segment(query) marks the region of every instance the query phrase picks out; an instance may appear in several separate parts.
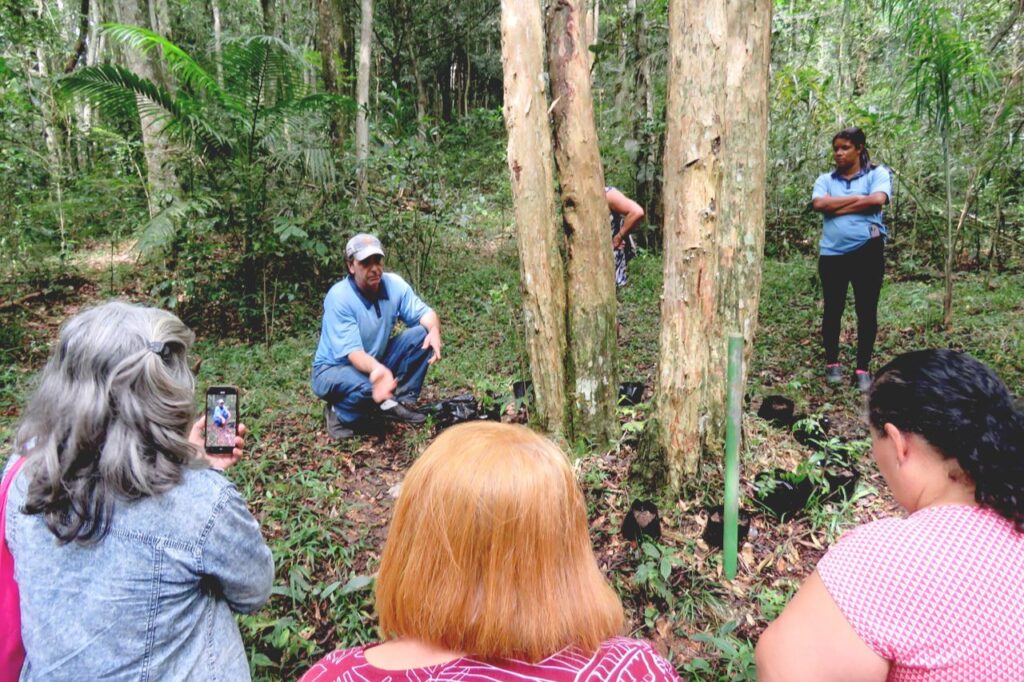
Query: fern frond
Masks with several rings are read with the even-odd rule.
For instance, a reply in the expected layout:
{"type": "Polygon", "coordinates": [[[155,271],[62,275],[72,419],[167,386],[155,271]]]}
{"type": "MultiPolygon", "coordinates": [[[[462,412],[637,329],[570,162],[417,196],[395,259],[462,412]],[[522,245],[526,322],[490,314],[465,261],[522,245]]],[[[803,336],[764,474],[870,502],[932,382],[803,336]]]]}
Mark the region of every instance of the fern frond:
{"type": "Polygon", "coordinates": [[[219,203],[210,198],[184,200],[177,197],[171,204],[151,218],[143,228],[136,244],[136,248],[143,257],[148,256],[170,244],[178,230],[185,221],[191,217],[208,215],[218,208],[219,203]]]}
{"type": "Polygon", "coordinates": [[[214,77],[197,63],[190,55],[168,39],[146,28],[114,23],[107,23],[102,25],[103,32],[112,39],[126,46],[147,54],[158,48],[162,50],[163,56],[168,66],[177,79],[195,91],[209,94],[219,100],[223,99],[223,94],[214,77]]]}
{"type": "Polygon", "coordinates": [[[78,96],[86,98],[102,110],[112,113],[136,113],[141,103],[145,102],[173,117],[179,115],[179,105],[168,91],[149,80],[137,75],[129,69],[116,65],[97,65],[80,69],[61,79],[58,84],[58,93],[63,96],[78,96]]]}

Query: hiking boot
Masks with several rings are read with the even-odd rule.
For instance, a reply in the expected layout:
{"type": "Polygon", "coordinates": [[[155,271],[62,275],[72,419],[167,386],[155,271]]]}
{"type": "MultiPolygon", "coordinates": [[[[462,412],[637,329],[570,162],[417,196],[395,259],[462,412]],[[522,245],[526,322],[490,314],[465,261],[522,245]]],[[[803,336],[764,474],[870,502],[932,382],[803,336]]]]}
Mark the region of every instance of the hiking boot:
{"type": "Polygon", "coordinates": [[[346,426],[339,420],[336,413],[331,404],[325,404],[324,415],[325,413],[326,430],[329,436],[336,441],[353,437],[356,433],[353,429],[346,426]]]}
{"type": "Polygon", "coordinates": [[[860,392],[865,394],[869,392],[872,382],[872,378],[869,372],[859,369],[855,371],[854,383],[860,392]]]}
{"type": "Polygon", "coordinates": [[[827,384],[834,385],[842,384],[843,378],[842,367],[838,363],[827,365],[825,376],[827,384]]]}
{"type": "Polygon", "coordinates": [[[406,406],[400,402],[391,401],[395,403],[387,408],[380,408],[380,417],[388,421],[406,423],[417,425],[422,424],[426,421],[426,416],[419,412],[406,406]]]}

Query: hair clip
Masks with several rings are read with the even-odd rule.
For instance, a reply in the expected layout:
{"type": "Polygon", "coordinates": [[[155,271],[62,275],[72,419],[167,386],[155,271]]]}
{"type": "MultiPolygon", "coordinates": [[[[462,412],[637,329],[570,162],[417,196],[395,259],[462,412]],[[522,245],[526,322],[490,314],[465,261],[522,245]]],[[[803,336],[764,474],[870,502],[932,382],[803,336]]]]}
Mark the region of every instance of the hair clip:
{"type": "Polygon", "coordinates": [[[152,341],[147,343],[147,349],[158,355],[164,362],[168,361],[171,355],[171,348],[165,342],[159,341],[152,341]]]}

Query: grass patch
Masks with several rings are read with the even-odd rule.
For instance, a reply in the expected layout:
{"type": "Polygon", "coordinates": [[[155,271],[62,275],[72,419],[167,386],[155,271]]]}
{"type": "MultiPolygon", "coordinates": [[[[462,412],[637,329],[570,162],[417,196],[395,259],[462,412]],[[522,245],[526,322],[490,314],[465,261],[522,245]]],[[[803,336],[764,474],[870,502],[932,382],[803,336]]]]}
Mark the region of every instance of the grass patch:
{"type": "MultiPolygon", "coordinates": [[[[372,583],[393,502],[390,492],[432,434],[402,427],[385,437],[333,443],[322,433],[322,407],[309,388],[310,367],[318,336],[317,301],[303,301],[302,326],[281,332],[272,347],[201,337],[193,352],[204,360],[198,375],[197,401],[209,384],[230,383],[242,387],[241,413],[251,432],[246,458],[229,472],[263,527],[277,567],[274,596],[261,612],[239,619],[256,680],[294,679],[316,658],[332,648],[371,641],[378,637],[372,607],[372,583]]],[[[893,509],[866,454],[856,464],[864,477],[852,498],[816,502],[804,517],[780,523],[755,511],[751,537],[742,550],[737,581],[722,580],[721,554],[702,544],[703,506],[720,501],[718,462],[709,456],[705,476],[681,498],[658,498],[664,532],[660,542],[638,547],[619,538],[619,528],[633,498],[648,494],[630,483],[626,475],[637,437],[650,408],[649,402],[618,410],[623,429],[621,441],[609,451],[580,450],[576,467],[585,492],[597,558],[626,605],[632,635],[651,639],[677,666],[685,680],[752,679],[752,644],[829,545],[845,528],[893,509]]],[[[747,387],[752,406],[745,418],[743,494],[753,495],[752,479],[758,471],[777,466],[794,467],[809,454],[788,435],[751,416],[762,395],[779,392],[793,399],[801,413],[831,416],[835,433],[854,440],[864,436],[859,395],[851,386],[833,390],[824,386],[818,329],[821,305],[813,258],[766,263],[759,326],[747,387]]],[[[513,240],[496,228],[470,253],[437,261],[442,272],[425,288],[424,299],[438,310],[443,325],[444,360],[427,375],[426,400],[470,390],[480,397],[487,389],[510,399],[510,382],[526,374],[517,263],[513,240]]],[[[960,274],[953,330],[940,330],[941,281],[887,281],[882,291],[877,358],[880,363],[907,349],[940,346],[965,349],[994,367],[1013,388],[1021,386],[1024,351],[1021,346],[1024,283],[1019,275],[960,274]]],[[[84,303],[107,296],[103,273],[71,293],[64,286],[46,302],[47,313],[33,306],[5,318],[18,326],[4,329],[9,362],[0,373],[0,437],[8,441],[29,386],[60,321],[84,303]]],[[[645,382],[650,396],[657,363],[662,261],[658,254],[642,252],[630,265],[630,284],[619,293],[620,379],[645,382]]],[[[841,347],[848,364],[854,353],[855,319],[851,302],[844,320],[841,347]]]]}

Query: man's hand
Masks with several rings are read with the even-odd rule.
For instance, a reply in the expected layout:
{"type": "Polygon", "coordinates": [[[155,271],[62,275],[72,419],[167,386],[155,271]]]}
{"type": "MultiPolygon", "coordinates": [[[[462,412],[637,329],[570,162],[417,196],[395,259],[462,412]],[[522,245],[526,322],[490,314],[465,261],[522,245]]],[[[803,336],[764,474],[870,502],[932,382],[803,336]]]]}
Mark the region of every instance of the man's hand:
{"type": "Polygon", "coordinates": [[[431,348],[433,351],[432,357],[428,360],[428,364],[432,364],[441,359],[441,341],[439,328],[435,326],[429,329],[426,337],[421,347],[423,349],[431,348]]]}
{"type": "Polygon", "coordinates": [[[397,382],[392,373],[385,365],[380,364],[369,373],[369,380],[372,385],[372,397],[375,402],[380,403],[392,397],[397,387],[397,382]]]}
{"type": "Polygon", "coordinates": [[[419,322],[427,331],[427,335],[420,349],[432,349],[432,355],[427,364],[432,364],[441,359],[441,348],[442,344],[440,334],[440,323],[436,313],[431,309],[420,318],[419,322]]]}
{"type": "Polygon", "coordinates": [[[205,457],[210,467],[222,471],[237,463],[242,456],[245,444],[244,436],[248,430],[244,424],[240,424],[238,428],[238,434],[235,439],[235,446],[230,454],[212,454],[206,452],[203,436],[206,418],[205,414],[193,424],[188,437],[189,443],[193,445],[199,454],[205,457]]]}
{"type": "Polygon", "coordinates": [[[612,243],[613,249],[618,250],[622,249],[624,245],[624,240],[621,232],[617,232],[612,238],[612,243]]]}

